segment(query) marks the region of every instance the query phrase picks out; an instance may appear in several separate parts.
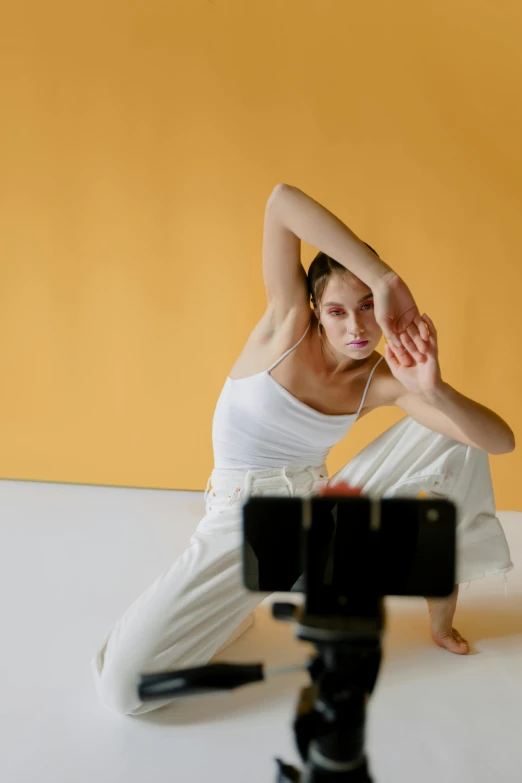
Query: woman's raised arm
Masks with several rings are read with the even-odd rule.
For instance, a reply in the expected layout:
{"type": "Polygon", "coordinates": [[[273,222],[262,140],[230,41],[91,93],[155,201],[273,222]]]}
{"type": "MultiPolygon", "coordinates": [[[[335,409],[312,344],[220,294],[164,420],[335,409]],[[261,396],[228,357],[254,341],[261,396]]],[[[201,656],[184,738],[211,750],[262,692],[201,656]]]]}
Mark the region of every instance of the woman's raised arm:
{"type": "Polygon", "coordinates": [[[265,283],[272,284],[273,295],[283,297],[288,303],[296,293],[295,281],[302,276],[299,252],[299,240],[305,241],[333,258],[370,287],[374,293],[375,317],[385,336],[396,348],[400,357],[406,355],[399,336],[401,332],[407,331],[411,338],[419,334],[427,340],[428,331],[410,291],[404,282],[393,269],[374,253],[336,216],[312,198],[297,188],[284,183],[276,186],[269,200],[272,205],[281,232],[285,232],[286,256],[292,256],[292,264],[285,261],[282,269],[283,253],[265,253],[264,258],[265,283]]]}

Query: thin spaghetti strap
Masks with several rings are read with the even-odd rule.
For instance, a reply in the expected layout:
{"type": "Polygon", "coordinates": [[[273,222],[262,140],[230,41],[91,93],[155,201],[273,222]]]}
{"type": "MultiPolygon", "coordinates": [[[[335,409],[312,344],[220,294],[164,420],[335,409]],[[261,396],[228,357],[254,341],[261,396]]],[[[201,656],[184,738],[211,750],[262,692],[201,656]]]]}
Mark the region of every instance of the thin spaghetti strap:
{"type": "Polygon", "coordinates": [[[300,344],[306,335],[311,325],[311,321],[310,321],[305,332],[298,342],[287,351],[273,364],[264,372],[269,373],[273,369],[290,353],[300,344]]]}
{"type": "Polygon", "coordinates": [[[379,364],[385,357],[381,355],[381,357],[375,364],[370,374],[364,391],[363,396],[356,415],[358,416],[361,410],[365,400],[368,388],[372,378],[374,372],[379,364]]]}

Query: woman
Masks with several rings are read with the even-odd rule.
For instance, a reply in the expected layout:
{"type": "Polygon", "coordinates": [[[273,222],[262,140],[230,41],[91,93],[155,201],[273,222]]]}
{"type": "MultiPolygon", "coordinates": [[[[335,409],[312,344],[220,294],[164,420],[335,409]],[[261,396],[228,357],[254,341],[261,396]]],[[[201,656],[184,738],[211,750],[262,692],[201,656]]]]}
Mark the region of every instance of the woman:
{"type": "MultiPolygon", "coordinates": [[[[507,572],[512,566],[506,541],[495,511],[487,454],[513,451],[515,437],[507,424],[493,412],[458,393],[442,380],[438,361],[437,332],[429,316],[420,314],[408,287],[378,255],[321,205],[296,188],[278,184],[266,204],[263,246],[263,272],[268,301],[267,311],[253,331],[227,379],[217,403],[213,424],[214,468],[205,492],[206,512],[183,555],[150,586],[107,635],[91,665],[102,704],[122,714],[137,715],[162,706],[170,700],[141,703],[137,695],[138,674],[203,665],[240,635],[252,623],[251,613],[267,594],[248,593],[241,583],[241,505],[248,496],[256,494],[310,496],[346,480],[370,496],[418,495],[420,491],[454,500],[460,509],[457,529],[458,581],[466,581],[491,573],[507,572]],[[356,419],[383,405],[399,405],[409,416],[383,434],[329,480],[325,461],[330,449],[346,435],[356,419]],[[306,274],[300,262],[300,240],[322,248],[306,274]],[[384,358],[375,350],[383,331],[387,341],[384,358]]],[[[432,637],[435,643],[457,654],[468,653],[468,644],[452,626],[459,584],[449,599],[428,601],[432,637]]]]}

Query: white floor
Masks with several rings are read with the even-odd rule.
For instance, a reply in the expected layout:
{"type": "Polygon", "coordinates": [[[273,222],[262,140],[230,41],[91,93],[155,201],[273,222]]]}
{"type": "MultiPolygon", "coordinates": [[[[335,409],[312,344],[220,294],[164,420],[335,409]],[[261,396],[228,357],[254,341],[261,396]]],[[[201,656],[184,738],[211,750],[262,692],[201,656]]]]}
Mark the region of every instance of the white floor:
{"type": "MultiPolygon", "coordinates": [[[[226,694],[187,699],[141,717],[120,717],[97,703],[90,670],[90,660],[109,628],[156,576],[183,551],[203,512],[203,493],[141,490],[8,481],[0,482],[1,547],[0,562],[3,631],[1,639],[0,778],[3,783],[163,783],[182,782],[272,783],[275,779],[275,755],[300,765],[291,728],[298,691],[309,679],[304,671],[282,676],[226,694]]],[[[516,567],[508,576],[506,596],[502,577],[490,577],[462,590],[455,624],[474,647],[473,655],[458,657],[434,646],[430,640],[424,599],[387,599],[388,619],[383,663],[367,716],[367,748],[375,783],[521,783],[522,775],[522,512],[500,512],[516,567]]],[[[258,607],[255,625],[220,657],[224,660],[264,661],[269,666],[304,660],[310,648],[295,640],[291,626],[271,619],[269,602],[258,607]]]]}

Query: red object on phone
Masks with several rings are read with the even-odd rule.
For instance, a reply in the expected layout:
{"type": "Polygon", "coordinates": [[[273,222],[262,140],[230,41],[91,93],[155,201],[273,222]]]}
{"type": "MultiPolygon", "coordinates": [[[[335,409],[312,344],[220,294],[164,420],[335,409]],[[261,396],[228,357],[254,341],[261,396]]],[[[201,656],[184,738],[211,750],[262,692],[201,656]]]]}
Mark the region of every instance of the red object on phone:
{"type": "Polygon", "coordinates": [[[362,489],[358,487],[351,487],[347,482],[342,481],[332,486],[333,485],[329,485],[321,489],[318,494],[320,496],[335,496],[339,495],[350,496],[362,496],[362,489]]]}

